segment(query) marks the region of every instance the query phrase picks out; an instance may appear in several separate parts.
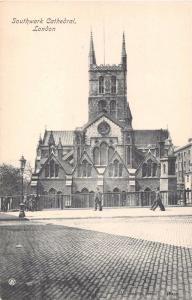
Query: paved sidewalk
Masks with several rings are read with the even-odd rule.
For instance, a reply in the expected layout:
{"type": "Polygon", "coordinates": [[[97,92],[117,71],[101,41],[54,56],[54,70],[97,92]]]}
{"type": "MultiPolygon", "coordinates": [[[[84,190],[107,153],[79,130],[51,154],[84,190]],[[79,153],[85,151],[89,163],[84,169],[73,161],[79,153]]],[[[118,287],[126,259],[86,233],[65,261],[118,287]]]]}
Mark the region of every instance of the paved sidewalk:
{"type": "Polygon", "coordinates": [[[0,212],[0,222],[3,221],[17,221],[21,220],[19,218],[19,212],[14,213],[14,214],[11,212],[0,212]]]}
{"type": "MultiPolygon", "coordinates": [[[[26,212],[26,218],[33,220],[40,220],[45,219],[49,220],[54,219],[79,219],[84,218],[82,219],[91,218],[109,218],[140,217],[149,217],[182,216],[192,216],[192,207],[166,207],[166,211],[161,211],[157,207],[156,211],[152,211],[148,208],[104,208],[103,211],[95,211],[92,209],[75,209],[53,210],[47,210],[31,212],[26,212]]],[[[19,212],[9,212],[10,215],[17,216],[19,212]]]]}

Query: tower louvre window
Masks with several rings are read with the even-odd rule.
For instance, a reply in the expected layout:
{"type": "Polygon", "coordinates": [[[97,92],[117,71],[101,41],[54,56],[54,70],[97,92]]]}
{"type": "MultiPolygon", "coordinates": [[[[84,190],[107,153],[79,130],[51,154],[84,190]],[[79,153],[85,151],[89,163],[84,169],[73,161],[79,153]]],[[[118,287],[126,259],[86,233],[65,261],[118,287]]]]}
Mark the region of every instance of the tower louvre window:
{"type": "Polygon", "coordinates": [[[106,104],[107,105],[105,100],[100,100],[98,103],[98,109],[99,113],[103,112],[107,112],[106,108],[106,104]]]}
{"type": "Polygon", "coordinates": [[[114,100],[113,99],[110,103],[110,113],[112,116],[116,116],[116,101],[114,100]]]}
{"type": "Polygon", "coordinates": [[[111,79],[111,93],[115,94],[116,92],[116,76],[112,76],[111,79]]]}
{"type": "Polygon", "coordinates": [[[104,93],[104,78],[105,77],[101,76],[99,78],[99,93],[102,94],[104,93]]]}

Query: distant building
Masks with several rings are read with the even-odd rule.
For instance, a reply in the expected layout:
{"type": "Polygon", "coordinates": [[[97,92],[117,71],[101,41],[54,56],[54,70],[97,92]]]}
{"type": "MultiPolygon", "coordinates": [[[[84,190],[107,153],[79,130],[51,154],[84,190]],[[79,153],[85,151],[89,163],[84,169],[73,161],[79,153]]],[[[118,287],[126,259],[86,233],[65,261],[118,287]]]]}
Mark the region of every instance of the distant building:
{"type": "Polygon", "coordinates": [[[33,175],[31,184],[35,193],[42,194],[60,194],[83,193],[94,193],[98,184],[103,192],[113,192],[150,191],[160,186],[161,190],[176,190],[175,160],[172,143],[168,130],[164,129],[144,130],[135,130],[132,126],[132,116],[129,104],[127,100],[127,58],[124,34],[123,37],[121,59],[120,64],[116,65],[97,65],[92,34],[91,36],[89,58],[89,93],[88,102],[89,118],[87,123],[83,126],[72,131],[45,131],[43,138],[40,138],[37,148],[37,153],[35,163],[35,172],[33,175]]]}
{"type": "Polygon", "coordinates": [[[192,189],[192,138],[190,138],[187,144],[181,147],[175,149],[176,161],[176,169],[177,181],[178,189],[184,188],[190,190],[192,189]]]}

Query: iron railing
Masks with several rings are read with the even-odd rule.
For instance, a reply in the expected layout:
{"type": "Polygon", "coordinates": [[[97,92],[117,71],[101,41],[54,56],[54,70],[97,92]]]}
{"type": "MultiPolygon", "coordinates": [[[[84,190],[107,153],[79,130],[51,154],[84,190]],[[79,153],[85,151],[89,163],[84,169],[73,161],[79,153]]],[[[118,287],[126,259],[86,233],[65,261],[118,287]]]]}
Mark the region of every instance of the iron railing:
{"type": "MultiPolygon", "coordinates": [[[[24,197],[26,208],[26,210],[38,210],[49,209],[86,208],[94,208],[95,203],[94,198],[94,192],[90,193],[76,193],[69,195],[61,194],[45,195],[41,195],[37,197],[29,195],[24,197]]],[[[150,207],[155,199],[155,192],[149,191],[145,191],[143,192],[108,192],[102,194],[102,203],[103,207],[150,207]]],[[[178,190],[176,191],[161,191],[161,197],[162,201],[165,206],[181,206],[192,205],[192,190],[178,190]]],[[[11,210],[15,210],[19,209],[19,205],[21,201],[21,196],[4,196],[0,198],[0,210],[3,211],[11,210]]]]}

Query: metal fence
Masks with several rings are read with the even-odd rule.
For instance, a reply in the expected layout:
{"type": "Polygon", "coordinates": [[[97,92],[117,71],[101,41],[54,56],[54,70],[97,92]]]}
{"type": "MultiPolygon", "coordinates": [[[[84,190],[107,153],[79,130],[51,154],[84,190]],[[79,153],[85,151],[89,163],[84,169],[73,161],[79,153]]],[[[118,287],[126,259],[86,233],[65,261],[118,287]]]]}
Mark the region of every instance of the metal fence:
{"type": "MultiPolygon", "coordinates": [[[[94,208],[95,203],[94,200],[94,193],[74,193],[76,194],[66,195],[59,194],[49,195],[42,195],[37,197],[25,196],[24,200],[26,205],[26,210],[38,210],[49,209],[86,208],[94,208]]],[[[103,193],[102,198],[102,203],[103,207],[150,207],[155,199],[155,192],[149,191],[143,192],[111,192],[103,193]]],[[[178,190],[176,191],[161,191],[161,197],[162,201],[165,206],[188,206],[192,205],[192,190],[178,190]]],[[[19,210],[19,204],[21,201],[21,196],[5,196],[0,198],[0,211],[19,210]]]]}
{"type": "Polygon", "coordinates": [[[4,196],[0,197],[0,210],[3,211],[13,210],[17,210],[19,209],[19,205],[21,201],[21,196],[15,195],[17,196],[4,196]]]}

